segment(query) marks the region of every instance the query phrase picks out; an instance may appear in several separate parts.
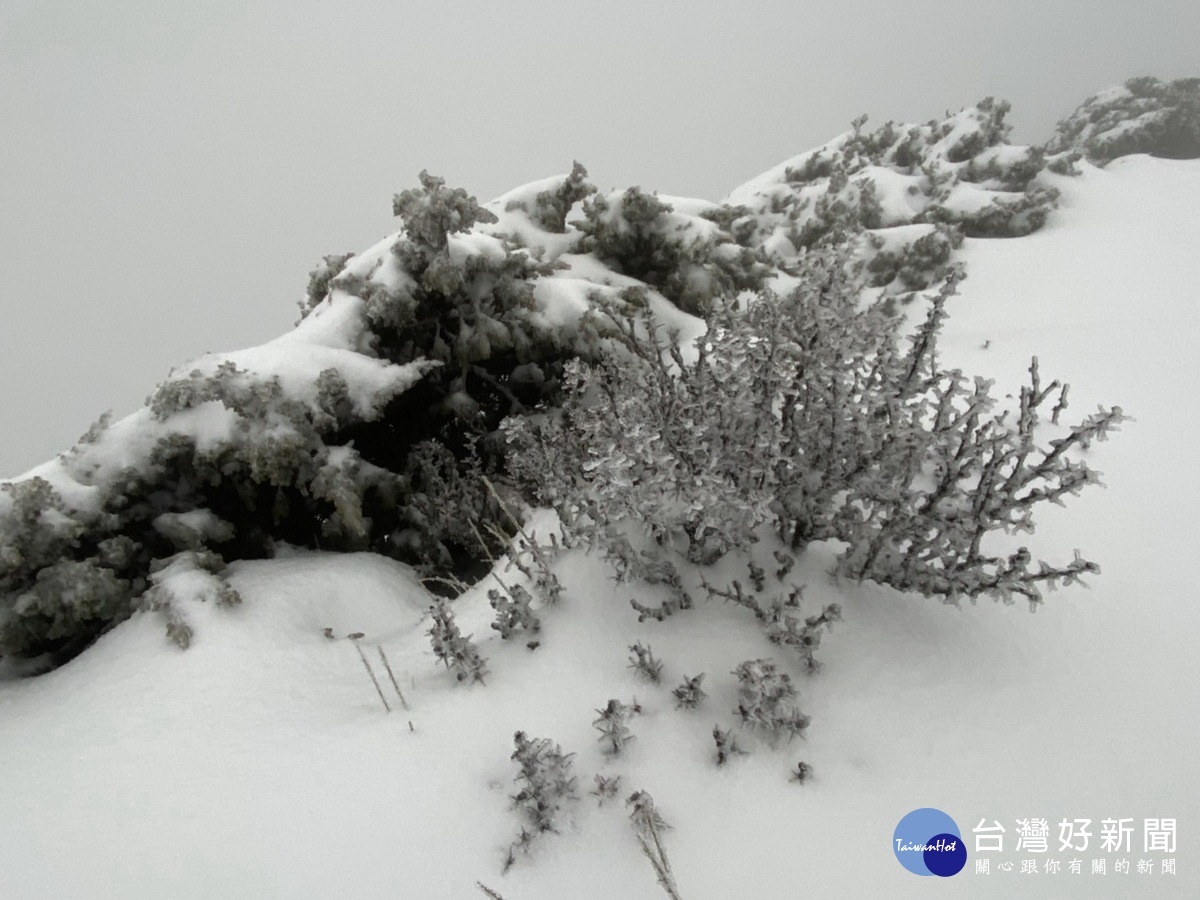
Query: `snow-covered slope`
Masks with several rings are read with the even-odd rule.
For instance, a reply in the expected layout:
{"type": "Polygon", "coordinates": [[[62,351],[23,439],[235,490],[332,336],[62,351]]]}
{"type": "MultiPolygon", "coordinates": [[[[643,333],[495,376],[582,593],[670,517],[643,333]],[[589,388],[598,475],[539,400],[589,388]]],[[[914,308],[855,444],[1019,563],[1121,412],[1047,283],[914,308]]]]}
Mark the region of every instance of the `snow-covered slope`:
{"type": "Polygon", "coordinates": [[[820,650],[824,669],[801,685],[801,707],[814,718],[806,740],[714,766],[710,731],[733,707],[732,667],[773,650],[736,608],[711,603],[662,623],[639,623],[600,561],[570,554],[560,562],[566,597],[543,615],[542,646],[535,652],[491,636],[484,582],[456,604],[459,622],[490,660],[487,685],[461,686],[434,664],[423,617],[430,598],[405,566],[365,554],[303,554],[233,565],[228,579],[245,601],[233,610],[193,604],[194,645],[184,654],[163,639],[161,621],[141,611],[64,667],[36,679],[0,684],[0,897],[473,897],[481,880],[510,900],[662,897],[618,802],[600,806],[586,794],[595,773],[622,775],[622,792],[647,789],[670,825],[666,845],[684,898],[951,896],[1200,896],[1200,797],[1189,774],[1200,743],[1200,670],[1192,524],[1200,502],[1200,482],[1192,475],[1200,323],[1191,250],[1200,239],[1200,163],[1132,157],[1055,182],[1063,201],[1047,228],[1017,240],[966,239],[962,253],[970,273],[954,303],[942,346],[952,362],[1015,391],[1033,353],[1045,374],[1072,382],[1072,410],[1117,402],[1137,420],[1089,454],[1109,486],[1040,516],[1035,552],[1060,557],[1078,545],[1104,567],[1091,589],[1052,593],[1037,614],[985,601],[962,610],[870,585],[832,584],[826,574],[833,550],[814,546],[803,562],[809,602],[840,602],[845,617],[820,650]],[[547,836],[502,877],[503,853],[519,827],[507,800],[513,791],[512,734],[519,729],[572,750],[584,800],[562,834],[547,836]],[[987,876],[968,868],[946,881],[906,873],[890,850],[893,829],[904,813],[928,805],[947,811],[966,832],[982,819],[1004,823],[1010,840],[987,876]],[[676,710],[668,689],[641,684],[626,667],[627,646],[646,641],[666,664],[666,684],[705,670],[710,698],[696,711],[676,710]],[[637,738],[619,762],[602,757],[591,722],[607,699],[636,697],[646,711],[631,724],[637,738]],[[1061,873],[1020,874],[1014,820],[1047,818],[1061,873]],[[354,632],[382,678],[375,645],[385,648],[410,709],[385,714],[347,632],[354,632]],[[1179,821],[1178,873],[1161,874],[1158,853],[1141,853],[1141,820],[1163,817],[1179,821]],[[1057,854],[1057,822],[1078,817],[1093,819],[1093,848],[1081,854],[1057,854]],[[1099,820],[1134,818],[1133,853],[1098,853],[1099,820]],[[806,785],[789,784],[785,773],[803,758],[816,772],[806,785]],[[1107,875],[1091,875],[1089,859],[1107,857],[1107,875]],[[1154,857],[1154,875],[1137,874],[1139,857],[1154,857]],[[1113,870],[1122,855],[1135,862],[1128,875],[1113,870]],[[1081,875],[1066,870],[1072,855],[1086,861],[1081,875]]]}

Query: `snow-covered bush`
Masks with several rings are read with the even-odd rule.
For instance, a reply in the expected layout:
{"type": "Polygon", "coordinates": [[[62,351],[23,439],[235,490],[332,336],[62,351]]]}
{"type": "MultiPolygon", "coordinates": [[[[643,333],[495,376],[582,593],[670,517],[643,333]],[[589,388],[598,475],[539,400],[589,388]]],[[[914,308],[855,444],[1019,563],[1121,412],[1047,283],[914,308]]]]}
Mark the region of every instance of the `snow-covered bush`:
{"type": "Polygon", "coordinates": [[[226,564],[221,557],[207,550],[185,550],[166,560],[157,560],[152,564],[149,579],[152,586],[139,600],[147,609],[162,613],[166,621],[166,635],[182,649],[189,648],[193,635],[193,630],[188,622],[184,609],[189,602],[213,602],[219,606],[229,607],[242,603],[241,597],[220,574],[226,564]]]}
{"type": "Polygon", "coordinates": [[[575,160],[571,173],[561,182],[554,187],[538,192],[531,203],[520,199],[512,199],[506,206],[507,212],[519,209],[529,214],[532,221],[546,231],[558,234],[567,233],[567,216],[574,205],[595,193],[595,187],[587,181],[587,171],[579,162],[575,160]]]}
{"type": "Polygon", "coordinates": [[[1045,168],[1064,170],[1069,151],[1050,156],[1040,148],[1008,145],[1007,103],[986,98],[977,105],[923,124],[886,123],[873,131],[865,129],[866,116],[856,119],[849,131],[824,146],[789,160],[746,184],[727,197],[728,208],[741,211],[725,228],[788,272],[803,264],[801,257],[808,248],[853,240],[861,260],[870,266],[872,284],[903,299],[943,283],[957,271],[949,257],[963,237],[1017,237],[1039,229],[1057,202],[1057,192],[1038,178],[1045,168]]]}
{"type": "Polygon", "coordinates": [[[988,594],[1010,603],[1015,594],[1037,604],[1042,586],[1069,583],[1098,568],[1078,556],[1066,565],[1031,567],[1028,549],[1006,554],[989,551],[985,538],[998,531],[1032,531],[1034,509],[1099,481],[1095,472],[1071,453],[1104,438],[1123,418],[1119,408],[1102,409],[1043,444],[1037,434],[1048,399],[1061,396],[1059,383],[1042,386],[1035,361],[1015,412],[999,411],[988,381],[939,367],[937,344],[954,281],[933,297],[925,319],[907,339],[882,303],[861,304],[859,283],[847,278],[844,254],[811,253],[796,288],[784,296],[766,292],[745,304],[716,307],[693,356],[639,336],[654,328],[626,326],[627,355],[601,364],[572,363],[566,370],[563,408],[539,420],[524,418],[505,423],[518,475],[537,499],[556,508],[568,532],[643,571],[672,570],[671,555],[676,548],[693,563],[710,564],[732,550],[747,550],[767,522],[794,552],[813,541],[835,539],[847,544],[839,565],[844,574],[951,600],[988,594]],[[640,526],[654,541],[635,553],[617,525],[640,526]]]}
{"type": "Polygon", "coordinates": [[[132,610],[129,582],[91,559],[79,560],[61,560],[38,570],[32,585],[14,598],[9,614],[0,628],[0,640],[11,654],[33,656],[52,650],[67,656],[77,652],[111,621],[127,617],[132,610]]]}
{"type": "Polygon", "coordinates": [[[309,280],[304,300],[300,301],[301,318],[308,315],[319,303],[326,299],[329,293],[330,282],[340,274],[350,260],[354,257],[353,253],[325,255],[316,268],[309,273],[309,280]]]}
{"type": "Polygon", "coordinates": [[[881,235],[871,235],[869,245],[876,251],[867,265],[872,285],[881,287],[894,284],[906,291],[926,290],[946,280],[954,270],[952,263],[952,253],[961,246],[963,238],[962,231],[952,225],[938,222],[933,229],[909,243],[901,243],[894,249],[885,249],[889,244],[881,235]]]}
{"type": "Polygon", "coordinates": [[[1099,166],[1119,157],[1141,152],[1164,158],[1187,159],[1200,157],[1200,78],[1188,78],[1167,82],[1146,76],[1128,80],[1121,86],[1108,89],[1091,97],[1060,123],[1046,148],[1053,153],[1074,151],[1084,154],[1099,166]]]}
{"type": "MultiPolygon", "coordinates": [[[[139,412],[117,424],[101,419],[71,451],[27,478],[0,486],[0,654],[64,661],[133,611],[156,563],[182,550],[210,550],[228,560],[269,556],[280,543],[336,550],[376,550],[418,565],[424,573],[469,572],[485,554],[467,523],[507,530],[511,525],[480,481],[485,470],[502,465],[487,437],[502,418],[554,397],[561,361],[584,349],[591,332],[562,328],[537,309],[532,284],[551,270],[528,251],[478,229],[497,218],[460,190],[448,190],[440,180],[424,175],[421,187],[398,195],[394,203],[405,229],[386,245],[356,256],[331,256],[313,273],[301,323],[294,332],[264,346],[234,353],[209,355],[167,378],[139,412]],[[91,575],[67,591],[58,565],[77,562],[91,575]],[[228,525],[198,532],[183,523],[199,511],[228,525]]],[[[568,177],[562,196],[579,189],[568,177]]]]}
{"type": "Polygon", "coordinates": [[[770,271],[753,251],[739,244],[719,225],[720,217],[710,205],[698,212],[709,213],[710,217],[677,211],[673,205],[635,187],[606,196],[594,195],[584,202],[584,218],[574,224],[586,235],[581,247],[616,267],[618,271],[650,285],[686,313],[702,314],[715,299],[734,295],[740,291],[762,287],[770,271]]]}

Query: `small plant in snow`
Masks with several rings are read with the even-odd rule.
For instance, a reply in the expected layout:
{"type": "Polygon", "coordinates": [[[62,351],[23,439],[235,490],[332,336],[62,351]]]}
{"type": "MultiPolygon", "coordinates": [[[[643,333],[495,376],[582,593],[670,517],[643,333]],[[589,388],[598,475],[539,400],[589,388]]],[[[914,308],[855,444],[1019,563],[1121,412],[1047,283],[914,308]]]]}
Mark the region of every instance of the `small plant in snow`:
{"type": "Polygon", "coordinates": [[[670,828],[658,811],[651,796],[646,791],[636,791],[627,800],[627,805],[632,807],[630,819],[636,837],[643,853],[650,862],[655,872],[659,884],[671,900],[681,900],[662,840],[662,833],[670,828]]]}
{"type": "Polygon", "coordinates": [[[561,747],[546,738],[530,739],[522,730],[514,734],[515,750],[511,758],[516,761],[519,769],[515,781],[519,789],[511,798],[513,805],[523,820],[520,834],[510,847],[503,867],[505,872],[514,864],[517,849],[527,854],[534,837],[547,832],[557,832],[561,817],[570,806],[578,800],[576,778],[571,774],[573,754],[563,753],[561,747]]]}
{"type": "Polygon", "coordinates": [[[440,600],[431,609],[433,623],[429,631],[434,654],[452,671],[459,682],[470,681],[482,682],[487,672],[485,661],[480,655],[468,636],[462,635],[448,603],[444,600],[440,600]]]}
{"type": "Polygon", "coordinates": [[[595,711],[600,715],[592,724],[599,731],[602,750],[607,756],[619,756],[633,737],[627,724],[637,707],[630,708],[616,699],[610,699],[604,708],[595,711]]]}
{"type": "Polygon", "coordinates": [[[771,660],[758,659],[742,662],[733,673],[738,679],[738,704],[735,711],[744,727],[764,731],[771,741],[785,736],[789,741],[805,732],[811,720],[796,708],[794,702],[797,693],[788,674],[780,671],[771,660]]]}
{"type": "Polygon", "coordinates": [[[621,776],[617,775],[609,777],[598,774],[595,777],[595,786],[589,794],[598,798],[598,805],[602,806],[605,802],[614,798],[620,789],[621,776]]]}
{"type": "Polygon", "coordinates": [[[704,672],[698,675],[693,677],[684,676],[684,681],[671,692],[676,699],[677,708],[694,709],[707,697],[701,686],[704,676],[704,672]]]}
{"type": "Polygon", "coordinates": [[[748,560],[748,566],[749,576],[756,592],[761,593],[765,588],[765,571],[762,567],[757,565],[753,560],[748,560]]]}
{"type": "Polygon", "coordinates": [[[721,730],[719,725],[715,725],[712,733],[716,749],[716,761],[718,766],[723,766],[733,755],[745,755],[746,751],[741,748],[736,739],[736,735],[730,730],[721,730]]]}
{"type": "Polygon", "coordinates": [[[822,634],[832,628],[832,622],[841,620],[841,607],[837,604],[828,604],[819,614],[807,617],[804,621],[804,625],[800,627],[798,618],[783,612],[783,607],[777,603],[772,606],[766,631],[768,638],[773,643],[791,647],[799,653],[808,671],[813,673],[821,666],[813,654],[820,645],[822,634]]]}
{"type": "Polygon", "coordinates": [[[663,663],[654,656],[651,649],[638,643],[629,647],[631,653],[628,667],[634,670],[637,674],[650,683],[659,684],[661,680],[663,663]]]}
{"type": "Polygon", "coordinates": [[[518,583],[507,587],[506,593],[494,588],[488,590],[487,595],[490,604],[497,614],[496,619],[490,627],[498,631],[502,639],[508,639],[521,630],[534,633],[540,632],[541,624],[540,619],[531,608],[532,596],[525,587],[518,583]]]}
{"type": "Polygon", "coordinates": [[[812,766],[801,760],[791,772],[791,776],[790,780],[801,784],[805,783],[812,775],[812,766]]]}

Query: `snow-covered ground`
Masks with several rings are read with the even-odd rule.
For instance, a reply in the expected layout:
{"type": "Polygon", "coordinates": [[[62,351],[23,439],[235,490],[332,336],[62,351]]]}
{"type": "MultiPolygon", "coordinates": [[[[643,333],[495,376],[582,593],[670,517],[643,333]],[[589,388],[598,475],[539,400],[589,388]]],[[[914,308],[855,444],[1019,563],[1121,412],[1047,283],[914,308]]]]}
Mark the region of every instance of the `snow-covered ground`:
{"type": "Polygon", "coordinates": [[[458,620],[490,661],[487,685],[461,686],[435,664],[425,632],[428,596],[406,567],[374,556],[305,554],[233,566],[229,580],[245,600],[233,610],[193,604],[194,645],[184,653],[164,638],[161,618],[141,612],[63,668],[32,680],[0,683],[0,897],[480,897],[478,879],[511,900],[663,897],[617,802],[600,807],[587,793],[595,773],[622,774],[622,795],[647,789],[671,826],[665,844],[684,898],[951,896],[1200,896],[1200,796],[1191,767],[1200,749],[1200,609],[1194,565],[1200,482],[1193,473],[1200,317],[1193,249],[1200,241],[1200,164],[1131,157],[1057,181],[1064,205],[1041,232],[1021,239],[965,242],[966,278],[942,343],[949,361],[1015,392],[1034,353],[1045,377],[1070,381],[1072,414],[1116,403],[1137,420],[1090,454],[1109,486],[1040,514],[1033,555],[1059,560],[1079,546],[1104,569],[1091,588],[1052,593],[1038,613],[985,601],[962,610],[874,586],[834,585],[826,575],[833,548],[813,547],[803,564],[809,604],[841,602],[845,617],[819,651],[825,669],[801,684],[801,708],[814,718],[806,741],[714,766],[710,729],[732,721],[734,665],[774,651],[740,609],[712,603],[660,623],[639,624],[628,603],[633,587],[612,584],[601,562],[575,555],[562,560],[566,599],[543,614],[542,646],[534,652],[491,636],[484,584],[458,602],[458,620]],[[572,750],[584,800],[561,835],[549,835],[502,877],[499,867],[519,824],[510,809],[512,734],[519,729],[572,750]],[[950,879],[918,878],[900,867],[891,849],[892,831],[905,813],[929,805],[948,812],[967,836],[981,819],[1007,828],[1005,852],[991,855],[991,875],[976,874],[973,851],[964,871],[950,879]],[[645,707],[628,754],[613,762],[602,757],[591,722],[610,696],[645,707]],[[384,646],[411,709],[385,713],[347,633],[354,630],[382,678],[375,645],[384,646]],[[647,641],[666,665],[665,687],[642,685],[626,667],[627,645],[647,641]],[[667,688],[703,670],[710,697],[697,711],[677,711],[667,688]],[[1016,820],[1033,817],[1050,822],[1049,853],[1015,851],[1016,820]],[[1142,852],[1144,818],[1177,819],[1176,852],[1142,852]],[[1100,819],[1134,819],[1131,853],[1099,852],[1100,819]],[[1082,853],[1057,853],[1058,821],[1091,818],[1092,845],[1082,853]],[[802,758],[815,768],[810,783],[789,783],[786,772],[802,758]],[[1044,859],[1062,860],[1059,874],[1042,872],[1044,859]],[[1028,858],[1040,860],[1037,875],[1019,872],[1028,858]],[[1091,860],[1101,858],[1108,873],[1091,875],[1091,860]]]}

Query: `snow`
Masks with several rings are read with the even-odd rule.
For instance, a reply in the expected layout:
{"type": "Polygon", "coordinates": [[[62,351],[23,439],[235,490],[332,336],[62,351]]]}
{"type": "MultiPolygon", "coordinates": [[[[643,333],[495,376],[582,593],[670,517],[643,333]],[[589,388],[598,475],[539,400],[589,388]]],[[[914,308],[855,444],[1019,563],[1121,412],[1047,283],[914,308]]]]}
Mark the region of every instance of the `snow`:
{"type": "MultiPolygon", "coordinates": [[[[519,827],[510,810],[512,732],[552,738],[574,753],[582,793],[597,772],[622,775],[622,795],[647,789],[671,826],[665,842],[683,897],[909,896],[1200,896],[1200,792],[1189,786],[1200,737],[1193,525],[1200,487],[1191,470],[1200,430],[1193,415],[1200,327],[1190,249],[1200,241],[1200,163],[1131,157],[1074,178],[1048,178],[1064,195],[1048,226],[1028,238],[965,241],[967,272],[942,340],[946,360],[1015,392],[1034,353],[1045,377],[1072,382],[1070,415],[1115,402],[1137,419],[1090,453],[1109,485],[1040,515],[1034,557],[1068,558],[1076,545],[1103,566],[1091,589],[1052,593],[1038,613],[985,601],[960,609],[870,585],[834,584],[826,574],[836,548],[817,545],[801,563],[808,606],[839,601],[845,616],[818,652],[825,669],[800,683],[800,708],[814,718],[806,741],[713,766],[710,730],[732,721],[734,665],[774,654],[743,610],[710,602],[660,623],[637,624],[628,598],[656,599],[649,588],[611,583],[600,561],[572,554],[563,560],[564,601],[543,611],[539,650],[494,638],[483,583],[455,604],[458,620],[489,660],[487,685],[460,686],[434,661],[425,632],[429,596],[407,567],[375,556],[303,553],[230,567],[242,605],[187,604],[194,645],[183,653],[164,637],[162,616],[141,612],[66,666],[37,679],[0,683],[0,897],[472,897],[479,879],[512,900],[663,897],[619,806],[584,798],[572,820],[501,877],[502,852],[519,827]],[[1100,818],[1135,818],[1133,860],[1140,854],[1142,817],[1175,817],[1180,831],[1178,875],[1115,874],[1105,876],[973,874],[972,865],[945,884],[905,873],[889,848],[899,818],[923,805],[941,808],[967,833],[981,818],[1006,824],[1010,860],[1015,819],[1036,815],[1051,822],[1051,848],[1061,818],[1100,818]],[[627,758],[605,760],[590,722],[609,697],[644,705],[627,758]],[[641,684],[626,667],[627,646],[641,639],[667,664],[663,688],[641,684]],[[668,687],[703,670],[709,698],[697,711],[676,711],[668,687]],[[385,714],[347,632],[356,632],[395,709],[385,714]],[[383,646],[411,709],[399,709],[375,647],[383,646]],[[814,779],[801,787],[785,779],[799,758],[814,766],[814,779]]],[[[572,278],[589,278],[583,263],[569,258],[574,270],[538,301],[569,307],[572,278]]]]}

